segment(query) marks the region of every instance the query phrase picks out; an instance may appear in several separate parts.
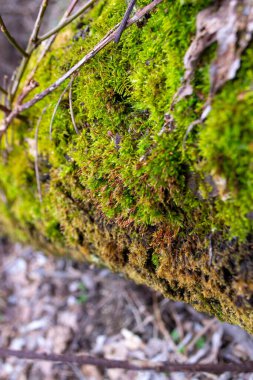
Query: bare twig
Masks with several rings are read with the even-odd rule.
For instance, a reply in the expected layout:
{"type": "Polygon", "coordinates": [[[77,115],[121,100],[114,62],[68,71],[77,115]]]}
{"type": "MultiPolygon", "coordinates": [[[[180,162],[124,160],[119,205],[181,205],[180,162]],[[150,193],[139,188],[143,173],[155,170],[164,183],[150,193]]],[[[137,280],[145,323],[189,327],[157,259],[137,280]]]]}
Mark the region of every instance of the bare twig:
{"type": "Polygon", "coordinates": [[[1,92],[5,95],[9,94],[8,93],[7,90],[5,90],[1,85],[0,88],[0,92],[1,92]]]}
{"type": "Polygon", "coordinates": [[[30,56],[26,57],[28,58],[24,57],[22,60],[20,65],[15,73],[13,80],[11,91],[11,100],[12,102],[15,97],[16,93],[20,82],[22,78],[28,63],[30,58],[30,56]]]}
{"type": "Polygon", "coordinates": [[[193,130],[195,126],[196,126],[202,123],[201,119],[196,119],[198,120],[193,121],[188,127],[184,136],[182,146],[182,147],[184,151],[186,147],[186,143],[188,136],[192,130],[193,130]]]}
{"type": "Polygon", "coordinates": [[[79,366],[77,366],[73,364],[69,363],[69,367],[71,368],[75,375],[78,380],[85,380],[85,377],[84,376],[78,367],[79,366]]]}
{"type": "Polygon", "coordinates": [[[52,115],[49,128],[50,140],[52,139],[52,132],[53,122],[58,108],[61,102],[64,95],[67,91],[69,89],[70,83],[68,83],[68,84],[61,94],[57,102],[52,115]]]}
{"type": "Polygon", "coordinates": [[[9,82],[7,90],[8,94],[7,97],[10,104],[12,103],[12,96],[11,94],[14,83],[16,76],[16,72],[15,70],[12,74],[12,75],[9,82]]]}
{"type": "Polygon", "coordinates": [[[71,0],[69,5],[67,9],[62,18],[61,22],[63,22],[72,12],[79,0],[71,0]]]}
{"type": "Polygon", "coordinates": [[[20,359],[33,360],[40,360],[44,361],[66,363],[64,364],[74,363],[78,365],[89,365],[99,367],[99,368],[114,369],[118,368],[127,370],[142,371],[171,372],[179,372],[192,373],[205,372],[219,375],[229,371],[234,374],[243,373],[253,373],[253,361],[249,361],[241,363],[232,363],[188,364],[165,362],[156,362],[144,361],[142,362],[138,361],[116,360],[112,359],[100,358],[88,355],[62,354],[55,354],[39,353],[31,351],[15,350],[4,348],[0,348],[0,357],[2,358],[15,357],[20,359]]]}
{"type": "MultiPolygon", "coordinates": [[[[10,114],[11,112],[11,110],[6,106],[2,104],[0,104],[0,111],[2,111],[6,116],[10,114]]],[[[27,121],[26,117],[21,115],[16,115],[16,118],[20,119],[22,121],[27,121]]]]}
{"type": "Polygon", "coordinates": [[[0,100],[2,105],[1,110],[2,111],[6,114],[8,113],[8,111],[6,112],[7,109],[9,109],[8,98],[8,78],[5,74],[3,80],[3,88],[2,86],[3,92],[1,94],[0,100]]]}
{"type": "Polygon", "coordinates": [[[13,46],[25,57],[28,57],[28,55],[26,51],[19,45],[15,39],[10,33],[7,28],[3,20],[1,14],[0,17],[0,28],[1,30],[5,35],[8,40],[11,44],[13,46]]]}
{"type": "Polygon", "coordinates": [[[22,91],[18,98],[17,103],[18,104],[22,104],[23,100],[27,97],[29,93],[39,85],[36,81],[32,79],[25,86],[22,91]]]}
{"type": "Polygon", "coordinates": [[[37,19],[36,19],[32,33],[30,37],[29,43],[31,44],[34,43],[34,45],[37,41],[38,37],[38,35],[42,22],[48,3],[49,0],[42,0],[42,1],[38,14],[37,19]]]}
{"type": "MultiPolygon", "coordinates": [[[[35,96],[34,98],[20,106],[18,105],[6,119],[4,125],[0,126],[0,136],[6,131],[13,118],[22,112],[28,109],[51,93],[62,84],[65,80],[69,78],[75,73],[86,63],[111,42],[113,41],[117,32],[119,24],[106,34],[106,35],[99,43],[74,66],[60,78],[46,89],[40,93],[35,96]]],[[[128,20],[126,28],[135,23],[159,4],[164,0],[153,0],[150,4],[139,10],[132,18],[128,20]]]]}
{"type": "Polygon", "coordinates": [[[79,131],[76,124],[75,119],[73,108],[72,97],[72,87],[74,79],[74,77],[72,77],[71,81],[70,79],[69,94],[69,103],[71,119],[72,123],[76,133],[79,134],[79,131]]]}
{"type": "Polygon", "coordinates": [[[205,335],[208,330],[214,325],[218,322],[217,321],[214,317],[214,319],[208,320],[206,324],[199,332],[195,334],[193,339],[191,340],[189,344],[185,346],[186,351],[189,352],[194,348],[194,346],[199,339],[204,335],[205,335]]]}
{"type": "MultiPolygon", "coordinates": [[[[51,46],[55,40],[57,34],[52,35],[46,42],[45,40],[45,45],[39,57],[28,78],[28,82],[33,78],[38,68],[40,63],[43,59],[49,50],[51,46]]],[[[69,5],[61,20],[60,19],[60,23],[63,23],[66,19],[72,12],[76,5],[79,0],[72,0],[69,5]]]]}
{"type": "Polygon", "coordinates": [[[164,323],[158,303],[157,296],[157,295],[155,292],[153,295],[153,306],[154,314],[156,322],[157,322],[158,328],[162,334],[170,348],[173,349],[174,352],[177,352],[177,355],[181,358],[185,360],[186,360],[186,357],[177,350],[177,347],[167,329],[164,323]]]}
{"type": "Polygon", "coordinates": [[[126,11],[124,16],[121,22],[120,26],[114,39],[115,43],[118,43],[125,28],[126,28],[127,22],[130,16],[131,12],[132,12],[136,2],[136,0],[131,0],[126,11]]]}
{"type": "Polygon", "coordinates": [[[9,108],[11,108],[10,102],[10,98],[9,94],[10,84],[8,78],[8,76],[6,75],[4,75],[3,82],[3,87],[7,92],[6,96],[5,94],[4,97],[4,105],[9,108]]]}
{"type": "Polygon", "coordinates": [[[22,78],[29,61],[32,53],[34,49],[36,46],[36,44],[38,37],[39,30],[43,19],[44,14],[46,10],[48,3],[49,0],[42,0],[42,1],[38,14],[37,18],[34,25],[33,30],[29,39],[28,44],[26,50],[27,56],[23,57],[23,58],[16,74],[11,91],[11,100],[13,100],[15,96],[20,82],[22,78]]]}
{"type": "Polygon", "coordinates": [[[35,163],[34,161],[35,169],[36,179],[39,201],[42,202],[42,194],[41,190],[40,177],[38,161],[38,137],[39,127],[43,116],[46,110],[46,108],[45,107],[42,113],[37,122],[35,133],[35,163]]]}
{"type": "Polygon", "coordinates": [[[0,111],[4,112],[6,114],[10,114],[11,112],[11,110],[7,107],[4,105],[0,104],[0,111]]]}
{"type": "Polygon", "coordinates": [[[38,41],[41,42],[47,39],[61,30],[66,26],[68,25],[74,20],[78,17],[86,10],[98,0],[89,0],[87,3],[71,16],[66,19],[62,22],[60,23],[54,28],[50,31],[43,35],[38,37],[38,41]]]}

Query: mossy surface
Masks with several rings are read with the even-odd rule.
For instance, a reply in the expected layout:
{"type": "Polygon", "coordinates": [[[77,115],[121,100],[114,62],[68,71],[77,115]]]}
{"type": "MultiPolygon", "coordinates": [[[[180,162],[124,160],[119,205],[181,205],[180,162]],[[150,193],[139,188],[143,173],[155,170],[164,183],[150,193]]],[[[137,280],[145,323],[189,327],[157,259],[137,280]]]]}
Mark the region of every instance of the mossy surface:
{"type": "MultiPolygon", "coordinates": [[[[209,67],[215,52],[214,45],[202,56],[193,79],[194,95],[177,103],[172,113],[170,107],[173,97],[180,86],[184,71],[183,58],[195,32],[196,14],[212,2],[207,0],[193,1],[168,1],[159,4],[156,11],[126,31],[118,45],[111,44],[81,69],[73,84],[73,107],[79,134],[75,133],[71,120],[67,92],[64,96],[54,119],[51,140],[49,133],[50,120],[55,106],[67,83],[27,112],[29,124],[14,122],[2,143],[0,169],[0,222],[9,233],[22,240],[31,239],[53,252],[87,259],[125,273],[136,281],[141,282],[161,291],[166,296],[193,304],[197,309],[213,314],[226,321],[239,324],[252,332],[253,277],[252,232],[253,163],[252,62],[252,46],[247,49],[242,59],[241,67],[235,80],[226,84],[213,100],[212,110],[205,123],[194,128],[183,146],[184,136],[191,122],[199,118],[209,91],[209,67]],[[35,173],[35,131],[38,117],[43,113],[38,130],[38,156],[42,202],[39,201],[35,173]]],[[[102,38],[121,19],[126,3],[121,0],[101,0],[97,6],[56,40],[55,46],[41,65],[35,78],[40,84],[38,91],[46,87],[70,68],[102,38]]],[[[138,7],[146,5],[149,1],[138,1],[138,7]]]]}

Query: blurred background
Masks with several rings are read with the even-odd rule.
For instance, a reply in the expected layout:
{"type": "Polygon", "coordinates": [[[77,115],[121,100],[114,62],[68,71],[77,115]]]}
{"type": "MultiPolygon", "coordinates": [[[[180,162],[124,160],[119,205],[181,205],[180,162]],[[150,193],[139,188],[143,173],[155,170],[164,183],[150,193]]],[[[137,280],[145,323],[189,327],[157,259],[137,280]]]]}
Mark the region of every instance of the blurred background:
{"type": "MultiPolygon", "coordinates": [[[[34,23],[41,0],[0,0],[0,12],[8,29],[22,47],[25,48],[31,31],[34,23]]],[[[0,58],[0,74],[1,82],[4,75],[10,76],[20,60],[21,56],[9,43],[6,39],[4,35],[0,32],[0,49],[1,53],[0,58]]],[[[42,31],[57,24],[58,19],[63,13],[69,1],[67,0],[49,0],[49,4],[42,27],[42,31]]]]}
{"type": "MultiPolygon", "coordinates": [[[[199,313],[187,305],[165,299],[159,294],[143,286],[136,285],[119,274],[114,274],[103,268],[97,268],[63,258],[57,259],[46,255],[0,237],[0,346],[18,350],[22,349],[60,353],[88,353],[118,359],[132,359],[160,361],[165,360],[192,363],[215,363],[219,361],[239,362],[253,358],[253,338],[238,327],[220,323],[215,318],[199,313]]],[[[74,379],[85,380],[184,380],[188,379],[253,380],[253,375],[239,375],[233,376],[229,373],[219,376],[205,374],[193,376],[180,373],[168,375],[145,372],[140,373],[117,370],[102,371],[92,367],[81,367],[40,362],[28,363],[24,361],[11,358],[6,360],[0,360],[0,380],[70,380],[74,379]]],[[[8,28],[20,44],[25,47],[41,0],[0,0],[0,12],[8,28]]],[[[1,83],[4,74],[10,77],[20,58],[0,32],[0,73],[1,83]]],[[[67,0],[50,0],[50,8],[45,16],[44,30],[54,25],[62,14],[68,2],[67,0]]]]}

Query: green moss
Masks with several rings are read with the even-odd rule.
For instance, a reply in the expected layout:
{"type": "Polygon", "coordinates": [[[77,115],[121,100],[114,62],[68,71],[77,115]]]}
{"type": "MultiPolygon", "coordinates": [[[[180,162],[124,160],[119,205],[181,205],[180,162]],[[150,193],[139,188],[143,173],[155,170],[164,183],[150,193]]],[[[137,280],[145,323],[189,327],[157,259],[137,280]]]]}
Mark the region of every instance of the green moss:
{"type": "Polygon", "coordinates": [[[158,254],[154,253],[152,255],[152,262],[156,269],[157,267],[158,269],[159,263],[159,258],[158,254]]]}
{"type": "Polygon", "coordinates": [[[242,61],[242,67],[235,81],[228,83],[219,95],[214,99],[211,115],[208,118],[203,129],[200,134],[199,146],[203,161],[201,164],[201,169],[220,177],[227,181],[221,190],[221,195],[223,195],[223,200],[218,200],[216,204],[219,218],[223,220],[231,229],[231,235],[236,236],[240,236],[243,240],[248,233],[252,232],[252,220],[250,220],[249,215],[252,211],[253,191],[253,166],[252,149],[253,116],[251,111],[253,99],[251,88],[253,74],[251,69],[252,65],[252,56],[250,47],[245,54],[242,61]]]}
{"type": "MultiPolygon", "coordinates": [[[[253,71],[250,49],[246,50],[237,79],[227,84],[213,100],[212,110],[205,123],[196,127],[189,135],[184,148],[183,141],[189,125],[200,116],[209,91],[209,68],[217,47],[212,45],[201,58],[193,80],[194,94],[176,104],[172,112],[170,106],[175,93],[180,86],[184,71],[183,58],[195,31],[196,15],[212,1],[177,1],[162,2],[154,13],[124,32],[120,43],[108,46],[81,69],[73,84],[73,105],[76,121],[80,134],[75,133],[71,120],[67,92],[63,98],[54,119],[51,139],[48,131],[54,107],[68,82],[26,113],[30,124],[13,124],[8,134],[9,144],[2,140],[2,157],[0,161],[0,184],[2,201],[0,205],[0,223],[19,238],[32,240],[55,251],[95,262],[125,273],[136,281],[149,285],[171,298],[191,303],[198,309],[212,313],[223,319],[240,324],[253,331],[250,315],[250,305],[252,294],[252,274],[241,275],[242,262],[252,264],[250,250],[252,226],[251,215],[253,182],[252,173],[252,98],[251,87],[253,71]],[[39,201],[34,165],[35,126],[44,109],[38,136],[38,153],[42,204],[39,201]],[[213,266],[209,265],[211,248],[213,252],[213,266]]],[[[120,0],[103,0],[83,18],[82,22],[87,31],[85,39],[76,37],[78,22],[58,37],[52,50],[40,66],[35,78],[40,84],[38,92],[63,74],[94,46],[121,19],[126,3],[120,0]]],[[[146,5],[149,1],[138,1],[138,6],[146,5]]],[[[30,68],[34,64],[35,56],[31,61],[30,68]]]]}

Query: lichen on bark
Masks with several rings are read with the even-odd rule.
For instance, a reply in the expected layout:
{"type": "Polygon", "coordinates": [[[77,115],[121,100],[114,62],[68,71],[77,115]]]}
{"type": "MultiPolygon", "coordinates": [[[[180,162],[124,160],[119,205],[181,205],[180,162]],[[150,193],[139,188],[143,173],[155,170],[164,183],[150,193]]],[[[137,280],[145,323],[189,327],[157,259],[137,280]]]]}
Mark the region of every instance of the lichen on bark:
{"type": "MultiPolygon", "coordinates": [[[[88,260],[124,273],[136,281],[141,282],[161,291],[165,296],[190,303],[197,309],[213,314],[223,320],[240,325],[253,333],[252,307],[253,301],[252,211],[253,183],[252,135],[253,129],[252,98],[252,45],[246,49],[241,58],[241,66],[234,80],[226,83],[213,98],[211,111],[205,120],[191,131],[184,146],[184,137],[189,125],[200,117],[210,93],[210,66],[216,54],[216,44],[211,44],[203,53],[196,64],[194,76],[190,80],[194,92],[171,107],[174,97],[181,85],[184,74],[183,59],[196,33],[196,20],[198,13],[215,2],[205,0],[195,1],[163,1],[157,9],[139,23],[125,31],[119,44],[111,44],[82,68],[73,83],[73,107],[76,123],[80,134],[76,134],[71,118],[67,93],[63,98],[55,116],[50,140],[49,127],[54,108],[66,84],[25,113],[30,123],[14,122],[2,142],[0,169],[0,220],[4,230],[16,238],[31,241],[44,247],[48,251],[88,260]],[[35,153],[34,149],[36,121],[45,108],[38,134],[38,156],[42,201],[38,197],[34,167],[35,153]]],[[[40,84],[38,92],[59,77],[86,53],[121,19],[126,3],[120,0],[101,0],[92,10],[58,37],[50,53],[41,65],[35,77],[40,84]]],[[[149,1],[138,1],[138,6],[145,6],[149,1]]]]}

